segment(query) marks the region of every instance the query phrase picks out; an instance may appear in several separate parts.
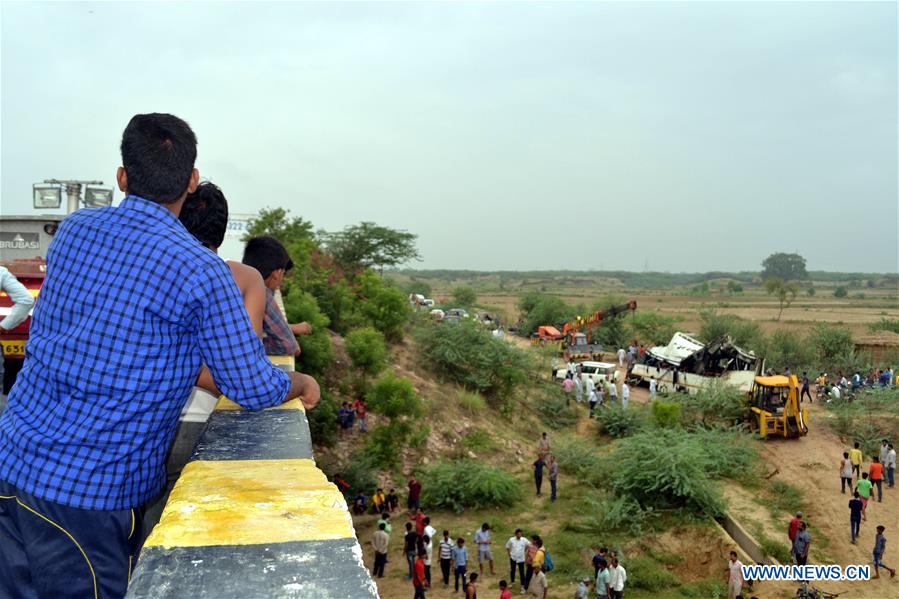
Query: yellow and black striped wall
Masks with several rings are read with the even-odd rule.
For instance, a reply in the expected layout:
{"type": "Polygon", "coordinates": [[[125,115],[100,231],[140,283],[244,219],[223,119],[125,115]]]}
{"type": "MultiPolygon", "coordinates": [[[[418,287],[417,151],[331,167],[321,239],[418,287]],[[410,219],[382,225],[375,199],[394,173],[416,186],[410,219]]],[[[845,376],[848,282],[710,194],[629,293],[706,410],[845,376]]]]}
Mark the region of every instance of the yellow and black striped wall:
{"type": "Polygon", "coordinates": [[[170,495],[160,520],[143,547],[126,596],[131,599],[156,599],[180,597],[221,599],[235,596],[241,599],[295,597],[323,599],[378,598],[378,591],[362,561],[362,554],[344,498],[315,465],[308,424],[301,402],[295,400],[269,410],[249,413],[223,397],[170,495]]]}

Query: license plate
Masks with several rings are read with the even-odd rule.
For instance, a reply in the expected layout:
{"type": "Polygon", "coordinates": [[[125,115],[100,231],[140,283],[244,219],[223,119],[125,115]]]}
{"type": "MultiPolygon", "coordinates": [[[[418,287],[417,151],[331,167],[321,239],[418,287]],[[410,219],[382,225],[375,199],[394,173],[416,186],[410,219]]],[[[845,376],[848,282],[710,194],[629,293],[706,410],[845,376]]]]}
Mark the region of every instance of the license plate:
{"type": "Polygon", "coordinates": [[[20,358],[24,358],[25,354],[25,341],[21,340],[15,340],[13,341],[2,341],[3,354],[5,357],[20,358]]]}

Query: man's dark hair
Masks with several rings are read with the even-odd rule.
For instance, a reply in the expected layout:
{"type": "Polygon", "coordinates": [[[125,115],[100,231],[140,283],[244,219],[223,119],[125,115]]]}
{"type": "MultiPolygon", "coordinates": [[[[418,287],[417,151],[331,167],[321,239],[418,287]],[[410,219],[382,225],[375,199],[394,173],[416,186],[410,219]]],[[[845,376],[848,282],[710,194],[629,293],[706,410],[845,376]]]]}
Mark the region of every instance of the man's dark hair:
{"type": "Polygon", "coordinates": [[[170,114],[154,113],[135,115],[124,130],[120,147],[123,167],[127,176],[127,193],[161,204],[170,204],[179,199],[187,189],[194,166],[197,153],[197,140],[195,134],[186,122],[170,114]]]}
{"type": "Polygon", "coordinates": [[[500,588],[502,589],[506,589],[508,585],[507,581],[503,579],[504,580],[500,580],[499,585],[500,588]]]}
{"type": "Polygon", "coordinates": [[[221,246],[223,242],[228,222],[228,204],[220,188],[210,182],[204,182],[199,185],[195,191],[187,195],[178,218],[184,226],[201,244],[210,249],[215,249],[221,246]]]}
{"type": "Polygon", "coordinates": [[[732,556],[737,557],[737,553],[735,551],[731,551],[730,554],[732,556]]]}
{"type": "Polygon", "coordinates": [[[407,522],[405,525],[405,527],[407,531],[411,531],[412,529],[412,524],[407,522]]]}
{"type": "Polygon", "coordinates": [[[285,248],[277,239],[267,236],[252,237],[247,243],[244,252],[242,262],[256,269],[265,280],[276,270],[281,269],[289,270],[288,264],[292,264],[285,248]]]}
{"type": "Polygon", "coordinates": [[[379,529],[383,531],[386,531],[386,524],[382,522],[382,523],[379,524],[379,529]]]}
{"type": "Polygon", "coordinates": [[[478,577],[478,574],[476,573],[472,573],[469,578],[469,581],[472,582],[476,581],[478,577]]]}
{"type": "Polygon", "coordinates": [[[423,520],[423,524],[428,525],[429,525],[431,521],[429,517],[425,517],[423,520]]]}
{"type": "Polygon", "coordinates": [[[860,443],[859,442],[855,442],[854,444],[854,448],[858,448],[860,447],[860,443]]]}

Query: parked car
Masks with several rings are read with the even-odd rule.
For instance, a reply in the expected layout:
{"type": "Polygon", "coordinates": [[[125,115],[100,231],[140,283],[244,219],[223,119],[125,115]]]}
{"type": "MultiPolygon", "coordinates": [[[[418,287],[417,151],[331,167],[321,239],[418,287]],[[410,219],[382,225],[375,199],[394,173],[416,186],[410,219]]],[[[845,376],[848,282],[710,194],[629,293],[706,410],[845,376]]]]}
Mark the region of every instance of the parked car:
{"type": "MultiPolygon", "coordinates": [[[[591,378],[596,384],[602,379],[608,377],[609,380],[616,382],[619,380],[619,373],[615,364],[602,362],[588,361],[577,363],[576,366],[580,366],[582,378],[591,378]]],[[[561,380],[565,379],[567,371],[564,362],[556,372],[556,379],[561,380]]]]}

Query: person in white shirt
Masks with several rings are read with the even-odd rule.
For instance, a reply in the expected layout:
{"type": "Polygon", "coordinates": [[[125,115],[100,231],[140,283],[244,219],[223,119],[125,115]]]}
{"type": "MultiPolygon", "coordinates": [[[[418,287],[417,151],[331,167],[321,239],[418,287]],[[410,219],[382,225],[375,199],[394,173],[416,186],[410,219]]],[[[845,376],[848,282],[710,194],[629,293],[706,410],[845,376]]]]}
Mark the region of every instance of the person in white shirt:
{"type": "Polygon", "coordinates": [[[649,383],[650,400],[653,401],[655,400],[657,391],[657,380],[653,376],[649,383]]]}
{"type": "Polygon", "coordinates": [[[439,556],[444,587],[448,587],[452,558],[452,552],[455,544],[449,535],[449,531],[445,530],[443,533],[443,537],[439,543],[439,556]]]}
{"type": "Polygon", "coordinates": [[[519,582],[523,591],[525,580],[525,570],[526,554],[527,550],[530,546],[530,542],[527,538],[523,537],[521,529],[516,529],[513,537],[510,537],[505,546],[510,559],[510,584],[515,582],[516,568],[519,576],[519,582]]]}
{"type": "Polygon", "coordinates": [[[611,557],[611,563],[608,569],[610,575],[609,579],[610,595],[610,599],[622,599],[625,585],[627,578],[627,574],[625,568],[619,564],[617,557],[611,557]]]}
{"type": "Polygon", "coordinates": [[[619,367],[623,367],[624,365],[625,358],[626,354],[626,352],[623,348],[619,348],[617,352],[618,361],[619,363],[619,367]]]}
{"type": "Polygon", "coordinates": [[[614,381],[610,381],[609,383],[609,387],[610,401],[611,402],[617,401],[617,389],[616,385],[614,381]]]}
{"type": "Polygon", "coordinates": [[[629,395],[629,387],[626,383],[622,383],[621,392],[621,399],[622,409],[626,409],[628,405],[629,395]]]}
{"type": "Polygon", "coordinates": [[[742,597],[742,586],[744,581],[742,573],[742,569],[743,565],[737,557],[737,553],[731,550],[727,573],[728,593],[728,599],[736,599],[742,597]]]}
{"type": "Polygon", "coordinates": [[[826,400],[829,402],[833,399],[839,400],[841,397],[841,392],[839,386],[835,385],[831,387],[831,399],[826,400]]]}
{"type": "Polygon", "coordinates": [[[887,461],[884,463],[887,471],[887,476],[888,488],[894,488],[894,480],[897,457],[897,454],[893,444],[888,444],[888,450],[887,461]]]}
{"type": "Polygon", "coordinates": [[[574,378],[576,402],[581,404],[583,395],[584,383],[580,373],[577,373],[574,378]]]}
{"type": "Polygon", "coordinates": [[[431,580],[431,568],[433,548],[433,540],[437,532],[435,528],[431,525],[429,517],[426,517],[423,522],[425,523],[424,536],[428,539],[425,544],[426,556],[425,562],[426,570],[426,578],[430,586],[431,580]]]}
{"type": "MultiPolygon", "coordinates": [[[[0,336],[22,324],[29,316],[34,303],[34,299],[26,287],[11,273],[4,267],[0,266],[0,291],[5,291],[12,303],[12,306],[0,309],[0,314],[3,318],[0,322],[0,336]]],[[[0,414],[5,409],[6,401],[3,386],[4,369],[2,357],[0,355],[0,414]]]]}
{"type": "Polygon", "coordinates": [[[604,383],[601,381],[596,387],[596,392],[597,402],[599,406],[603,406],[604,402],[605,387],[604,383]]]}

